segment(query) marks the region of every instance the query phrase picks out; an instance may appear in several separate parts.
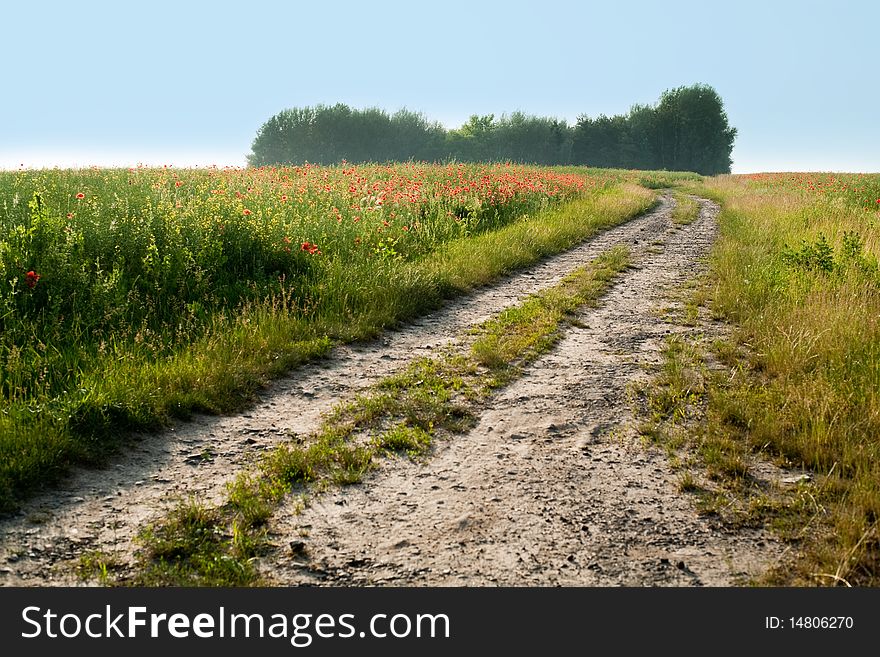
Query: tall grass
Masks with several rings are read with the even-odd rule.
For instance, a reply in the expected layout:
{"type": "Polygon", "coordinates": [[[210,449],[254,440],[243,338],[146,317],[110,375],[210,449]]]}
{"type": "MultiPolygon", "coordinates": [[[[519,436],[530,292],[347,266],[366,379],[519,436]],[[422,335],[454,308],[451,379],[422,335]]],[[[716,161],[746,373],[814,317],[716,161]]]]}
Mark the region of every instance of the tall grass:
{"type": "Polygon", "coordinates": [[[736,342],[749,354],[744,373],[711,393],[715,420],[726,430],[745,438],[753,448],[773,451],[789,464],[813,471],[821,483],[814,492],[817,512],[811,520],[804,560],[774,573],[775,582],[876,585],[880,580],[880,290],[877,259],[880,248],[880,176],[840,176],[807,174],[746,177],[726,176],[707,181],[707,191],[722,201],[721,238],[712,257],[714,311],[737,324],[736,342]]]}
{"type": "Polygon", "coordinates": [[[19,172],[0,174],[0,400],[0,510],[11,508],[24,492],[62,472],[70,462],[102,459],[130,429],[148,429],[196,410],[220,412],[238,407],[267,379],[307,359],[327,353],[334,341],[360,339],[441,304],[444,299],[572,244],[644,210],[654,198],[644,190],[622,185],[623,174],[513,167],[401,165],[397,166],[184,171],[140,169],[19,172]]]}

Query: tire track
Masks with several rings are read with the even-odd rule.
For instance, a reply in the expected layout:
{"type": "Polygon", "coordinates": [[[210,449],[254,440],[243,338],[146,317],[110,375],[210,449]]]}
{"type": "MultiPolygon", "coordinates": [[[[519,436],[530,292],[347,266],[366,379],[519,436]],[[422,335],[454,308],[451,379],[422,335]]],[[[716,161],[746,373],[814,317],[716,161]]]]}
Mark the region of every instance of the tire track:
{"type": "Polygon", "coordinates": [[[139,529],[189,495],[217,503],[225,493],[225,484],[263,452],[293,434],[307,434],[318,427],[323,412],[403,367],[415,357],[429,354],[453,341],[465,328],[482,321],[529,294],[544,289],[614,244],[626,243],[638,252],[672,229],[669,217],[673,202],[665,195],[656,209],[608,231],[575,248],[449,303],[446,307],[399,330],[388,332],[374,342],[337,347],[328,359],[301,367],[289,376],[278,380],[262,393],[257,404],[245,413],[226,417],[198,416],[158,434],[139,437],[111,466],[99,470],[79,468],[61,485],[28,501],[18,514],[1,522],[3,538],[0,547],[0,585],[70,585],[79,583],[73,567],[81,555],[97,550],[115,557],[122,565],[131,561],[136,545],[132,542],[139,529]]]}
{"type": "MultiPolygon", "coordinates": [[[[665,585],[735,585],[761,570],[779,551],[779,546],[761,531],[732,531],[696,513],[691,498],[679,493],[664,452],[644,446],[634,435],[628,384],[645,377],[645,365],[659,362],[662,343],[671,330],[688,330],[659,320],[658,305],[669,303],[669,290],[693,276],[715,238],[717,205],[701,200],[701,216],[695,223],[675,231],[670,224],[650,224],[653,243],[639,250],[637,265],[604,297],[600,308],[585,310],[557,346],[496,397],[473,431],[440,443],[425,463],[416,464],[400,458],[360,484],[321,496],[298,516],[291,506],[275,514],[272,528],[279,546],[293,538],[292,549],[280,548],[260,565],[264,577],[279,585],[438,585],[442,586],[665,585]]],[[[628,241],[639,246],[647,235],[633,232],[628,241]]]]}

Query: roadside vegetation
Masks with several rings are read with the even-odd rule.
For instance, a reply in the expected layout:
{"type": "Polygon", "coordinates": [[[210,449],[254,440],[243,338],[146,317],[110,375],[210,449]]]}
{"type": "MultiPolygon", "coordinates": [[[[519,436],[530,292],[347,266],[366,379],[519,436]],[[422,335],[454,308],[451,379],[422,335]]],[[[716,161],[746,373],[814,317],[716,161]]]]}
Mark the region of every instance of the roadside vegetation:
{"type": "Polygon", "coordinates": [[[784,558],[764,577],[763,584],[876,586],[880,581],[880,278],[877,259],[880,249],[880,175],[764,174],[707,179],[697,192],[721,201],[720,234],[705,281],[693,291],[690,303],[704,305],[712,315],[733,325],[731,338],[707,342],[679,338],[670,341],[649,402],[657,424],[647,426],[646,433],[666,441],[674,453],[686,445],[687,461],[682,463],[680,489],[695,492],[705,512],[719,513],[735,523],[771,525],[792,543],[784,558]],[[754,469],[755,457],[770,458],[789,472],[781,485],[768,486],[754,469]]]}
{"type": "Polygon", "coordinates": [[[439,306],[448,298],[559,251],[649,208],[655,195],[631,183],[630,172],[473,165],[408,165],[183,170],[138,168],[0,172],[0,494],[0,511],[10,511],[27,492],[50,482],[72,463],[102,461],[133,430],[151,430],[194,411],[223,412],[242,407],[268,379],[309,359],[326,355],[335,343],[372,337],[383,329],[439,306]]]}

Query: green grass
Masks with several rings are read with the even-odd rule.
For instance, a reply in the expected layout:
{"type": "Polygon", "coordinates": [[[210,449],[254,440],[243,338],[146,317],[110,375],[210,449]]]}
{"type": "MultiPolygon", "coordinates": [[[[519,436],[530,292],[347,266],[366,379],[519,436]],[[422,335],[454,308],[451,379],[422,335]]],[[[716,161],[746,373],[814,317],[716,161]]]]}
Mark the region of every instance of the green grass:
{"type": "Polygon", "coordinates": [[[188,502],[144,532],[142,561],[135,583],[150,585],[239,585],[256,583],[258,578],[251,561],[266,550],[266,524],[276,506],[291,495],[314,494],[331,487],[355,483],[380,464],[382,455],[396,452],[416,459],[424,456],[437,436],[465,432],[494,390],[519,376],[528,364],[551,348],[560,337],[562,328],[580,306],[595,303],[617,274],[629,265],[628,250],[618,246],[564,279],[560,284],[527,300],[472,329],[473,343],[464,350],[414,361],[404,372],[384,379],[370,391],[335,407],[316,434],[279,446],[265,456],[255,471],[241,474],[230,487],[227,503],[215,508],[188,502]]]}
{"type": "Polygon", "coordinates": [[[76,568],[77,573],[81,580],[86,581],[96,581],[101,585],[107,585],[112,583],[117,571],[122,568],[122,564],[118,558],[99,551],[91,551],[81,555],[76,568]]]}
{"type": "MultiPolygon", "coordinates": [[[[877,585],[880,581],[880,279],[876,262],[880,251],[880,175],[780,174],[708,178],[699,192],[721,201],[720,238],[711,257],[711,272],[705,289],[710,313],[734,325],[733,335],[695,359],[717,363],[703,378],[703,413],[683,428],[699,451],[705,474],[716,483],[727,482],[726,490],[713,506],[738,508],[749,521],[774,527],[796,544],[786,560],[766,575],[765,583],[789,585],[877,585]],[[756,457],[769,458],[782,467],[811,472],[813,480],[792,490],[761,491],[750,485],[748,463],[756,457]]],[[[687,386],[671,377],[662,398],[677,397],[687,386]]],[[[676,357],[668,358],[667,367],[673,369],[676,357]]]]}
{"type": "Polygon", "coordinates": [[[440,306],[445,300],[566,248],[647,209],[654,195],[624,182],[624,174],[514,167],[400,165],[395,167],[310,167],[232,171],[121,170],[0,173],[0,284],[0,414],[0,512],[13,510],[33,489],[50,484],[73,463],[100,463],[121,446],[128,431],[154,431],[172,418],[199,412],[223,413],[244,407],[268,380],[306,361],[327,355],[335,343],[373,337],[384,329],[440,306]]]}
{"type": "Polygon", "coordinates": [[[693,197],[676,190],[672,193],[676,203],[676,205],[672,212],[671,217],[674,224],[679,225],[686,225],[692,223],[699,217],[700,205],[693,197]]]}
{"type": "Polygon", "coordinates": [[[683,185],[687,185],[701,182],[704,176],[691,172],[659,171],[649,171],[647,172],[640,172],[636,180],[642,187],[653,189],[661,189],[674,188],[683,185]]]}

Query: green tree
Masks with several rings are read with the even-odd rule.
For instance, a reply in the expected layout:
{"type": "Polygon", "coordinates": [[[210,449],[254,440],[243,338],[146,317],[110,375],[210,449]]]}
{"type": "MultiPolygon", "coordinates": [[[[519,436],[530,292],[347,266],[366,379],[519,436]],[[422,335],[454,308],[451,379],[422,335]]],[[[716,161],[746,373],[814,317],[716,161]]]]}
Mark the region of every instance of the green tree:
{"type": "Polygon", "coordinates": [[[736,129],[730,126],[719,94],[709,85],[697,84],[665,91],[656,105],[634,105],[627,115],[590,117],[581,115],[573,128],[561,120],[515,112],[496,120],[495,114],[473,115],[460,128],[447,131],[438,123],[429,121],[424,115],[404,109],[392,115],[378,108],[353,109],[344,104],[286,109],[271,118],[259,129],[247,161],[253,166],[303,163],[330,164],[346,160],[350,162],[458,159],[462,161],[509,161],[550,165],[574,163],[602,167],[649,169],[688,170],[709,175],[729,172],[736,129]]]}
{"type": "Polygon", "coordinates": [[[447,152],[450,157],[463,161],[482,161],[491,159],[491,143],[493,134],[497,126],[494,121],[494,113],[482,116],[476,115],[470,116],[468,121],[458,129],[449,131],[447,139],[447,152]]]}
{"type": "Polygon", "coordinates": [[[720,95],[711,87],[702,83],[686,87],[680,87],[663,93],[655,111],[655,147],[658,167],[670,170],[688,170],[707,175],[730,172],[732,162],[731,155],[737,130],[730,126],[720,95]]]}

